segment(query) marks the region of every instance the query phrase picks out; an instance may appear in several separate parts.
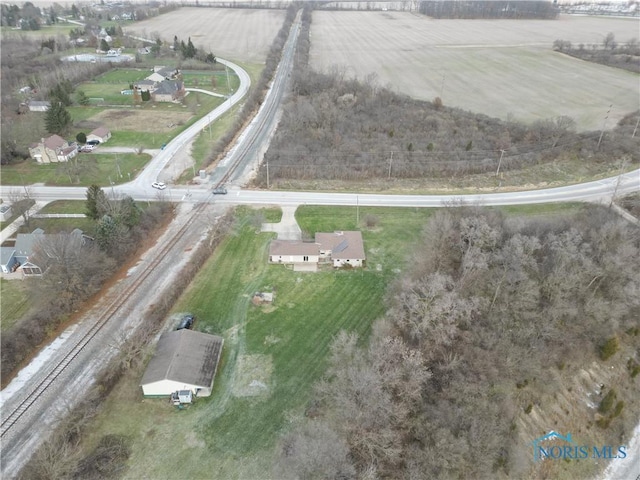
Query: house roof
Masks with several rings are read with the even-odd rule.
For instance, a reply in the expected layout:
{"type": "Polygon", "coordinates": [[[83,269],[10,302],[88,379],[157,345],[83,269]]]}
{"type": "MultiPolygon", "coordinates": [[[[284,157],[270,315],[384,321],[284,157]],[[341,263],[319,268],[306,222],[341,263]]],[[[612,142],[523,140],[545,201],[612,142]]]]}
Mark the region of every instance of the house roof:
{"type": "Polygon", "coordinates": [[[331,250],[331,259],[365,259],[364,247],[361,232],[359,231],[341,231],[343,232],[323,233],[320,232],[315,235],[316,242],[319,246],[320,250],[331,250]]]}
{"type": "Polygon", "coordinates": [[[149,363],[140,384],[145,385],[164,380],[169,380],[179,382],[188,385],[210,388],[213,382],[224,340],[220,337],[187,329],[166,332],[160,337],[155,354],[149,363]]]}
{"type": "Polygon", "coordinates": [[[153,73],[157,73],[161,75],[165,78],[171,78],[177,71],[177,69],[172,67],[163,67],[158,69],[153,73]]]}
{"type": "Polygon", "coordinates": [[[154,92],[155,95],[161,94],[172,94],[180,89],[181,85],[179,85],[179,82],[175,81],[168,80],[164,80],[159,84],[154,92]]]}
{"type": "Polygon", "coordinates": [[[17,234],[16,238],[15,247],[16,255],[23,256],[29,256],[33,251],[34,246],[39,239],[43,238],[44,234],[43,230],[38,228],[30,234],[17,234]]]}
{"type": "Polygon", "coordinates": [[[154,72],[145,78],[147,80],[149,80],[155,82],[160,82],[164,80],[165,80],[165,76],[158,72],[154,72]]]}
{"type": "Polygon", "coordinates": [[[0,247],[0,264],[3,265],[7,265],[10,260],[14,257],[14,252],[16,251],[15,247],[0,247]]]}
{"type": "Polygon", "coordinates": [[[292,255],[319,255],[319,246],[315,243],[306,243],[297,241],[285,240],[272,240],[269,250],[269,255],[273,256],[292,255]]]}
{"type": "Polygon", "coordinates": [[[54,150],[64,147],[68,144],[63,138],[55,134],[42,140],[45,147],[54,150]]]}
{"type": "Polygon", "coordinates": [[[105,127],[99,127],[95,129],[88,135],[94,135],[103,138],[109,135],[110,131],[105,127]]]}

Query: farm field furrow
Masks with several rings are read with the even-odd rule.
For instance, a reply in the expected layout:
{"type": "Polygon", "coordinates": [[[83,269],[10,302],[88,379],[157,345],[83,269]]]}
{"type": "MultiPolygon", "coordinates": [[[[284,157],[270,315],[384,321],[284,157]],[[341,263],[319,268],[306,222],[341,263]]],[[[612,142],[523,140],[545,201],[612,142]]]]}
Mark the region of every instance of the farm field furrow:
{"type": "Polygon", "coordinates": [[[186,41],[189,36],[196,48],[207,50],[222,58],[243,62],[263,62],[266,58],[269,49],[284,20],[285,10],[264,9],[182,8],[179,10],[138,23],[126,29],[125,33],[154,38],[158,36],[167,42],[173,41],[174,35],[186,41]]]}
{"type": "Polygon", "coordinates": [[[555,39],[564,39],[576,44],[601,44],[605,35],[611,31],[620,43],[638,37],[638,19],[626,19],[561,16],[557,21],[434,20],[424,16],[398,12],[332,12],[316,11],[313,15],[311,34],[311,66],[320,71],[342,70],[348,76],[356,76],[362,80],[373,74],[377,84],[418,99],[431,101],[439,95],[446,105],[505,119],[509,116],[527,122],[564,115],[574,118],[580,130],[595,130],[600,128],[611,104],[608,126],[612,126],[626,114],[637,109],[640,104],[639,75],[623,70],[582,61],[553,51],[552,46],[555,39]]]}

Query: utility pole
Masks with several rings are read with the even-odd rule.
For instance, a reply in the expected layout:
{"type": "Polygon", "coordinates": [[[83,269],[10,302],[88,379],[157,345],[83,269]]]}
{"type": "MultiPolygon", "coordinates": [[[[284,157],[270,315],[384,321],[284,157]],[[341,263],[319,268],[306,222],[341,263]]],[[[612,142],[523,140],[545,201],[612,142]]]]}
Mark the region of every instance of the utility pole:
{"type": "Polygon", "coordinates": [[[503,149],[501,149],[501,154],[498,165],[496,173],[496,178],[499,174],[500,168],[501,167],[501,163],[503,156],[505,152],[505,150],[503,149]]]}
{"type": "Polygon", "coordinates": [[[392,166],[393,156],[394,151],[391,151],[391,154],[389,162],[388,175],[388,179],[390,179],[392,166]]]}
{"type": "Polygon", "coordinates": [[[632,138],[634,138],[638,129],[638,127],[640,123],[640,116],[639,116],[634,129],[632,136],[632,138]]]}
{"type": "Polygon", "coordinates": [[[603,136],[606,123],[610,112],[612,107],[612,103],[609,107],[609,108],[604,119],[603,124],[599,138],[597,146],[598,150],[599,149],[603,136]]]}
{"type": "Polygon", "coordinates": [[[266,175],[267,185],[267,189],[269,189],[269,162],[267,159],[266,164],[266,175]]]}

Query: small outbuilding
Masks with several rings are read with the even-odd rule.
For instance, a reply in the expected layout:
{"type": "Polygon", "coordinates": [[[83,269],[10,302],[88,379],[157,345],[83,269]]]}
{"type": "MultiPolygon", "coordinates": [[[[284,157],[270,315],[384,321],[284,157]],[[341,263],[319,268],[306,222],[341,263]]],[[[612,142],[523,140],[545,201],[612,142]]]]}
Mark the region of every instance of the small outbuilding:
{"type": "Polygon", "coordinates": [[[159,339],[155,355],[149,363],[140,384],[145,396],[162,397],[170,397],[176,391],[191,391],[195,396],[204,397],[211,394],[215,376],[224,341],[221,337],[187,329],[165,332],[159,339]]]}
{"type": "Polygon", "coordinates": [[[98,127],[91,132],[87,136],[87,141],[99,141],[100,143],[104,143],[108,141],[111,137],[111,132],[105,127],[98,127]]]}

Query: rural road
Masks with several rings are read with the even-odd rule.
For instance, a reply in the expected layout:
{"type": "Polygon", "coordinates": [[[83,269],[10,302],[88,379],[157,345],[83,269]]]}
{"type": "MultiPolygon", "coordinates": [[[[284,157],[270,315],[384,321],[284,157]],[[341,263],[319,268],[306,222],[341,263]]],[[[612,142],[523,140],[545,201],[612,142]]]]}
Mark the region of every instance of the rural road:
{"type": "MultiPolygon", "coordinates": [[[[171,281],[171,273],[180,270],[174,262],[175,257],[187,261],[184,252],[192,251],[207,227],[229,206],[242,204],[295,206],[304,204],[356,206],[441,207],[453,202],[488,205],[510,205],[578,201],[595,202],[609,202],[611,198],[640,190],[640,169],[619,176],[578,185],[531,191],[467,195],[387,195],[313,192],[258,191],[232,187],[227,195],[213,196],[208,186],[184,187],[171,186],[162,195],[179,204],[180,214],[176,223],[184,220],[195,203],[210,202],[211,215],[202,219],[201,229],[193,229],[181,240],[175,251],[176,255],[167,255],[166,264],[161,265],[155,277],[113,319],[114,323],[100,340],[102,344],[89,349],[86,357],[68,375],[75,382],[69,387],[64,385],[66,398],[79,398],[83,390],[93,381],[92,376],[115,353],[103,345],[110,345],[126,324],[132,327],[132,319],[143,319],[146,308],[171,281]]],[[[248,90],[250,82],[246,72],[233,63],[219,60],[234,70],[240,78],[241,87],[222,105],[181,133],[151,160],[146,168],[134,181],[106,189],[106,193],[128,195],[137,200],[152,201],[158,198],[159,192],[151,187],[162,171],[189,142],[209,124],[232,107],[248,90]]],[[[15,473],[42,440],[35,426],[42,424],[44,429],[52,427],[57,413],[65,410],[70,404],[59,404],[53,409],[50,403],[34,410],[27,427],[21,427],[22,435],[15,433],[15,441],[4,443],[2,473],[11,476],[15,473]]],[[[30,187],[34,199],[40,202],[64,199],[85,200],[87,187],[49,187],[36,185],[30,187]]],[[[114,296],[126,290],[131,278],[121,281],[110,294],[114,296]]],[[[0,186],[0,196],[7,198],[8,193],[17,187],[0,186]]],[[[153,248],[140,260],[141,264],[154,256],[153,248]]],[[[8,392],[3,391],[1,407],[6,407],[8,392]]],[[[92,319],[89,315],[76,328],[81,329],[92,319]]],[[[61,397],[51,391],[49,402],[61,397]]],[[[165,239],[159,239],[154,249],[161,245],[165,239]]],[[[135,268],[130,275],[135,276],[135,268]]]]}

